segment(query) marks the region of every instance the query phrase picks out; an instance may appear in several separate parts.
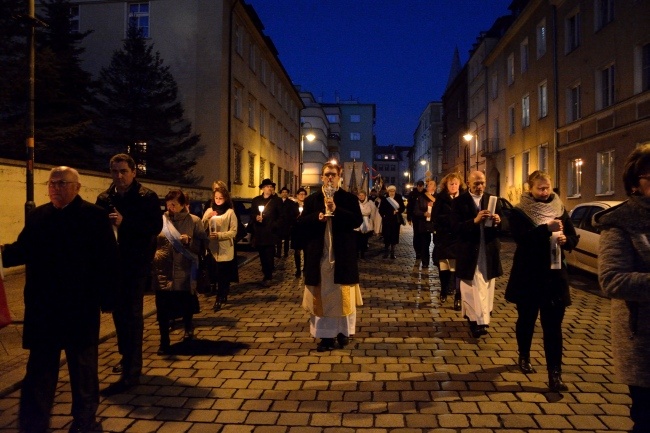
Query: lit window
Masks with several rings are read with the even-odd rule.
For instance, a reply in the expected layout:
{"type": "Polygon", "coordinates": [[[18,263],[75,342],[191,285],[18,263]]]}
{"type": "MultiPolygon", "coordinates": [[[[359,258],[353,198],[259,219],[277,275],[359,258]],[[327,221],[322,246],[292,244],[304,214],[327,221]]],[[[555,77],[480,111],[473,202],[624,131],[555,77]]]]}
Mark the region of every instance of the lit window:
{"type": "Polygon", "coordinates": [[[615,181],[614,170],[614,158],[615,150],[608,150],[610,151],[598,152],[597,157],[597,183],[596,194],[613,194],[615,181]]]}
{"type": "Polygon", "coordinates": [[[541,57],[545,54],[546,50],[547,42],[547,33],[546,22],[544,18],[537,26],[536,31],[536,48],[537,58],[541,57]]]}
{"type": "Polygon", "coordinates": [[[522,99],[522,128],[530,126],[530,99],[529,95],[525,95],[522,99]]]}
{"type": "Polygon", "coordinates": [[[538,111],[540,119],[548,115],[548,93],[547,82],[545,81],[538,85],[538,111]]]}
{"type": "Polygon", "coordinates": [[[361,133],[357,132],[351,132],[350,135],[350,140],[353,141],[357,141],[361,140],[361,133]]]}
{"type": "Polygon", "coordinates": [[[567,195],[570,197],[580,197],[581,191],[581,180],[583,160],[579,158],[569,161],[568,173],[567,186],[567,195]]]}

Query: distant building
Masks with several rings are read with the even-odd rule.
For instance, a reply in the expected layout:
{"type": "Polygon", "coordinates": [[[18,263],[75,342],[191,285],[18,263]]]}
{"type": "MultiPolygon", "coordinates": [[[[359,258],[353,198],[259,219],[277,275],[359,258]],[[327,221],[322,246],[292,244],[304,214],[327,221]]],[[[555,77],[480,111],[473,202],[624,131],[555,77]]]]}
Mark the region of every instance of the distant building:
{"type": "Polygon", "coordinates": [[[453,172],[461,175],[466,179],[469,168],[469,145],[462,137],[467,131],[467,64],[460,68],[460,57],[456,49],[452,63],[448,83],[442,98],[443,110],[443,128],[442,139],[443,143],[442,154],[442,169],[445,175],[453,172]]]}
{"type": "Polygon", "coordinates": [[[376,105],[369,103],[361,103],[357,101],[352,100],[348,101],[338,101],[334,103],[322,103],[325,111],[336,108],[340,111],[339,120],[340,136],[338,161],[342,163],[356,161],[364,163],[369,167],[373,164],[373,147],[376,143],[376,140],[374,128],[376,119],[376,105]]]}
{"type": "Polygon", "coordinates": [[[338,121],[339,115],[336,107],[328,107],[328,114],[320,103],[316,102],[311,92],[300,92],[301,97],[305,108],[301,111],[301,142],[302,150],[301,173],[299,184],[307,189],[310,194],[312,189],[321,185],[321,171],[323,164],[332,158],[329,150],[338,148],[338,134],[334,131],[338,130],[338,121]],[[334,121],[331,125],[330,120],[334,121]]]}
{"type": "Polygon", "coordinates": [[[437,181],[443,176],[442,156],[443,154],[443,106],[442,102],[437,101],[428,103],[426,107],[420,116],[418,124],[413,136],[413,149],[411,153],[413,160],[411,164],[412,169],[413,181],[423,180],[428,177],[437,181]]]}
{"type": "Polygon", "coordinates": [[[127,1],[105,0],[71,0],[74,21],[80,32],[93,31],[84,41],[83,67],[96,76],[101,68],[107,66],[114,51],[121,48],[129,23],[139,26],[169,68],[178,84],[180,100],[195,132],[201,135],[201,142],[206,148],[206,154],[197,162],[195,173],[203,178],[201,185],[208,186],[216,179],[227,180],[233,196],[251,197],[259,194],[258,186],[262,178],[270,178],[280,186],[287,186],[294,190],[298,182],[300,158],[300,111],[303,107],[301,99],[278,57],[278,53],[270,38],[263,33],[264,27],[251,5],[242,0],[224,1],[184,0],[127,1]]]}
{"type": "Polygon", "coordinates": [[[395,185],[401,191],[399,187],[404,185],[403,166],[404,168],[403,153],[405,150],[408,154],[408,148],[392,145],[386,146],[374,146],[374,161],[371,169],[373,182],[372,185],[379,186],[378,182],[380,177],[383,183],[381,188],[385,189],[389,185],[395,185]]]}

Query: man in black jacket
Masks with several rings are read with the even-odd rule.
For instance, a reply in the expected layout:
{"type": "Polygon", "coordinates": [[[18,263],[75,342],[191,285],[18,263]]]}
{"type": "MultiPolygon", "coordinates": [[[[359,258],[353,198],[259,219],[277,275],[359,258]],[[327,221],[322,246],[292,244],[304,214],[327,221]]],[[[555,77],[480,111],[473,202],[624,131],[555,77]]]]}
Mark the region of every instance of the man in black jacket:
{"type": "Polygon", "coordinates": [[[419,196],[424,193],[424,181],[418,181],[415,189],[408,193],[407,199],[406,214],[408,223],[413,226],[413,238],[412,242],[416,257],[416,261],[421,259],[422,245],[425,237],[423,233],[418,233],[416,227],[413,223],[414,217],[414,207],[415,207],[419,196]]]}
{"type": "MultiPolygon", "coordinates": [[[[118,293],[118,301],[113,316],[117,334],[118,348],[122,358],[119,366],[115,367],[112,371],[121,373],[121,379],[103,391],[108,395],[121,392],[139,383],[142,368],[143,314],[143,303],[144,293],[150,280],[151,265],[155,251],[156,237],[162,229],[162,218],[159,199],[155,192],[141,185],[136,179],[136,168],[134,160],[127,154],[117,154],[110,159],[110,171],[113,181],[109,188],[98,196],[96,204],[105,209],[111,220],[119,245],[120,259],[121,283],[118,293]]],[[[106,269],[107,273],[114,270],[106,269]]]]}
{"type": "Polygon", "coordinates": [[[322,338],[316,350],[323,352],[335,348],[335,338],[341,348],[348,344],[349,336],[355,334],[356,316],[356,306],[361,304],[355,230],[361,225],[363,220],[358,200],[356,196],[339,188],[341,169],[339,165],[328,162],[323,166],[322,173],[323,185],[331,184],[335,192],[329,198],[324,192],[324,188],[309,196],[304,203],[303,214],[297,219],[305,244],[304,254],[305,258],[304,274],[305,278],[305,288],[303,298],[303,308],[311,314],[310,323],[310,331],[313,338],[322,338]]]}
{"type": "Polygon", "coordinates": [[[458,238],[457,251],[456,276],[461,279],[462,314],[468,319],[472,336],[476,338],[486,334],[493,305],[495,282],[495,278],[503,274],[500,258],[500,242],[498,236],[498,226],[501,221],[501,206],[497,203],[493,214],[488,209],[491,194],[485,193],[486,177],[481,171],[474,171],[469,175],[468,184],[469,190],[452,201],[451,215],[452,229],[458,238]]]}
{"type": "Polygon", "coordinates": [[[252,234],[252,244],[258,250],[263,273],[262,286],[267,287],[271,286],[272,276],[274,268],[274,252],[278,239],[277,233],[280,220],[280,200],[273,192],[276,184],[269,179],[264,179],[258,188],[262,190],[262,194],[254,198],[251,203],[250,220],[249,224],[247,228],[252,234]]]}
{"type": "Polygon", "coordinates": [[[23,347],[29,351],[26,373],[22,386],[19,415],[20,431],[27,433],[44,433],[48,431],[50,415],[54,400],[58,378],[61,350],[65,351],[70,378],[73,423],[69,431],[74,433],[100,430],[94,421],[99,402],[98,353],[100,322],[100,309],[106,313],[114,307],[117,281],[117,245],[107,214],[100,208],[83,200],[78,194],[80,189],[79,176],[76,170],[63,166],[52,169],[47,186],[50,203],[38,207],[28,214],[25,225],[16,242],[2,247],[2,255],[5,268],[26,264],[23,347]]]}

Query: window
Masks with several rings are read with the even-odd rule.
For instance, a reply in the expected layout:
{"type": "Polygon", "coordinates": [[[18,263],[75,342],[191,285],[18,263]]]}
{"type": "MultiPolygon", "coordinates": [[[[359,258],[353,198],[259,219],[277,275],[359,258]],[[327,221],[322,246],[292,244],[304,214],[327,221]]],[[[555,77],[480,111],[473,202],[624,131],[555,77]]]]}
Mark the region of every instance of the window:
{"type": "Polygon", "coordinates": [[[538,169],[542,171],[548,172],[548,144],[546,143],[541,145],[540,145],[538,149],[538,169]]]}
{"type": "Polygon", "coordinates": [[[581,90],[579,84],[572,87],[567,90],[567,122],[571,122],[576,121],[581,118],[581,90]]]}
{"type": "Polygon", "coordinates": [[[522,124],[521,126],[522,128],[530,126],[530,97],[529,95],[525,95],[522,99],[522,124]]]}
{"type": "Polygon", "coordinates": [[[527,71],[529,67],[528,44],[528,37],[521,42],[520,47],[520,70],[522,74],[527,71]]]}
{"type": "Polygon", "coordinates": [[[545,18],[537,24],[536,31],[536,53],[538,59],[544,55],[546,51],[547,41],[547,31],[545,18]]]}
{"type": "Polygon", "coordinates": [[[597,183],[596,194],[614,194],[614,189],[615,178],[614,173],[614,160],[615,150],[608,150],[610,151],[598,152],[597,155],[597,183]]]}
{"type": "Polygon", "coordinates": [[[266,161],[264,158],[260,157],[260,161],[259,178],[259,184],[263,183],[262,182],[265,178],[265,167],[266,161]]]}
{"type": "Polygon", "coordinates": [[[337,114],[328,114],[327,117],[328,122],[332,124],[336,124],[340,123],[339,115],[337,114]]]}
{"type": "Polygon", "coordinates": [[[267,137],[267,134],[266,121],[267,111],[265,107],[261,106],[260,105],[259,127],[261,136],[267,137]]]}
{"type": "Polygon", "coordinates": [[[234,94],[234,116],[239,119],[243,118],[242,117],[243,106],[242,95],[242,89],[239,85],[235,85],[234,94]]]}
{"type": "Polygon", "coordinates": [[[350,122],[353,123],[359,123],[361,120],[361,116],[358,114],[354,114],[350,115],[350,122]]]}
{"type": "Polygon", "coordinates": [[[596,89],[596,105],[597,109],[600,109],[608,107],[614,104],[615,95],[614,92],[615,68],[613,64],[597,71],[596,89]]]}
{"type": "Polygon", "coordinates": [[[277,182],[279,187],[282,183],[282,171],[283,171],[281,167],[279,166],[278,165],[277,176],[277,182]]]}
{"type": "Polygon", "coordinates": [[[240,56],[243,55],[243,41],[244,37],[243,33],[244,31],[241,25],[237,24],[235,26],[235,49],[236,53],[240,55],[240,56]]]}
{"type": "Polygon", "coordinates": [[[256,71],[256,46],[252,41],[249,45],[249,67],[253,72],[254,74],[256,71]]]}
{"type": "Polygon", "coordinates": [[[80,25],[79,18],[80,20],[79,11],[79,6],[71,6],[69,9],[70,31],[73,33],[78,33],[80,29],[80,25]]]}
{"type": "Polygon", "coordinates": [[[260,79],[263,85],[267,87],[267,63],[265,59],[262,59],[261,62],[260,79]]]}
{"type": "Polygon", "coordinates": [[[254,187],[255,185],[254,170],[255,172],[255,154],[250,152],[248,154],[249,158],[248,162],[249,166],[248,187],[254,187]]]}
{"type": "Polygon", "coordinates": [[[581,178],[583,161],[580,158],[569,161],[568,173],[567,184],[567,197],[580,197],[581,191],[581,178]]]}
{"type": "Polygon", "coordinates": [[[128,5],[129,9],[128,18],[128,27],[133,27],[137,29],[141,32],[142,37],[149,38],[149,2],[143,3],[131,3],[128,5]]]}
{"type": "Polygon", "coordinates": [[[254,129],[255,125],[255,103],[256,103],[255,99],[251,96],[249,96],[248,105],[248,126],[253,129],[254,129]]]}
{"type": "Polygon", "coordinates": [[[510,135],[514,134],[515,132],[515,106],[511,105],[508,110],[509,116],[509,131],[510,135]]]}
{"type": "Polygon", "coordinates": [[[572,15],[566,18],[565,23],[565,48],[566,54],[574,50],[580,46],[580,14],[581,13],[577,12],[572,15]]]}
{"type": "Polygon", "coordinates": [[[350,135],[350,140],[353,141],[357,141],[361,140],[361,133],[357,132],[351,132],[350,135]]]}
{"type": "Polygon", "coordinates": [[[242,184],[242,148],[236,146],[234,149],[234,180],[233,180],[235,184],[242,184]]]}
{"type": "Polygon", "coordinates": [[[507,61],[507,81],[508,85],[510,85],[514,83],[514,54],[512,53],[508,56],[507,61]]]}
{"type": "Polygon", "coordinates": [[[492,74],[491,79],[491,95],[492,99],[496,99],[498,96],[498,75],[496,71],[492,74]]]}
{"type": "Polygon", "coordinates": [[[270,84],[270,90],[271,94],[275,96],[276,92],[275,86],[276,80],[275,72],[273,71],[271,71],[270,84]]]}
{"type": "Polygon", "coordinates": [[[271,181],[275,180],[273,178],[275,165],[274,163],[270,163],[269,166],[269,177],[271,181]]]}
{"type": "Polygon", "coordinates": [[[528,177],[530,173],[530,153],[529,151],[525,151],[522,155],[522,180],[523,182],[527,181],[528,177]]]}
{"type": "Polygon", "coordinates": [[[540,83],[538,87],[538,111],[540,119],[548,115],[548,95],[547,82],[545,81],[540,83]]]}
{"type": "Polygon", "coordinates": [[[635,93],[639,93],[650,89],[650,42],[644,45],[639,47],[635,50],[635,78],[640,77],[635,80],[635,93]]]}
{"type": "Polygon", "coordinates": [[[513,156],[511,157],[510,157],[508,161],[507,176],[508,176],[507,181],[508,186],[514,186],[514,181],[515,161],[515,157],[513,156]]]}
{"type": "Polygon", "coordinates": [[[595,0],[595,18],[594,22],[595,26],[595,32],[601,29],[614,20],[614,0],[595,0]]]}

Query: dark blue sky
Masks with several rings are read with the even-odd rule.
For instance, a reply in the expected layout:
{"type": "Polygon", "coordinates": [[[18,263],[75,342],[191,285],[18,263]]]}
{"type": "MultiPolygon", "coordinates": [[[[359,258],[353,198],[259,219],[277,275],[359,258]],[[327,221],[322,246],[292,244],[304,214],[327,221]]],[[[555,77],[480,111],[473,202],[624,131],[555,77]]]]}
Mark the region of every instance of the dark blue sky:
{"type": "Polygon", "coordinates": [[[376,103],[376,132],[378,145],[411,145],[419,116],[429,101],[440,101],[447,82],[454,49],[458,46],[462,64],[468,60],[468,53],[480,31],[489,29],[497,17],[509,14],[508,6],[512,0],[246,0],[256,11],[279,52],[279,58],[293,81],[325,102],[334,102],[337,95],[342,99],[356,99],[361,103],[376,103]]]}

